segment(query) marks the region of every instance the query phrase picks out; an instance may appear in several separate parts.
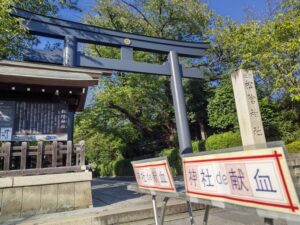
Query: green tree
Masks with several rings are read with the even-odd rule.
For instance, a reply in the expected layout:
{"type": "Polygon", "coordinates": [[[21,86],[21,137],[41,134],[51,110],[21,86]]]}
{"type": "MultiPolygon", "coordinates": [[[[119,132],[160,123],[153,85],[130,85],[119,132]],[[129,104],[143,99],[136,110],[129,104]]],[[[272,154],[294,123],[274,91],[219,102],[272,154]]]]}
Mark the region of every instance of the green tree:
{"type": "MultiPolygon", "coordinates": [[[[257,81],[256,86],[258,94],[260,110],[267,140],[271,141],[278,140],[283,140],[288,143],[298,139],[300,132],[299,114],[297,110],[296,104],[293,104],[288,97],[284,98],[276,99],[270,97],[263,88],[257,81]]],[[[230,76],[226,75],[215,88],[214,95],[209,99],[208,108],[207,106],[209,125],[218,132],[231,131],[237,132],[239,128],[232,86],[230,76]]]]}
{"type": "Polygon", "coordinates": [[[240,68],[253,70],[255,75],[256,84],[261,112],[266,134],[268,140],[275,140],[282,139],[288,143],[294,140],[299,136],[300,119],[299,100],[300,94],[299,53],[300,46],[299,33],[300,35],[299,24],[300,20],[299,1],[289,0],[285,0],[273,13],[273,15],[265,19],[260,21],[252,19],[242,24],[231,20],[227,18],[218,17],[211,32],[212,36],[212,46],[210,50],[209,60],[208,64],[215,76],[221,77],[222,80],[216,85],[215,93],[209,102],[208,108],[209,124],[218,131],[223,131],[230,130],[234,131],[238,128],[231,84],[229,77],[230,71],[240,68]]]}
{"type": "MultiPolygon", "coordinates": [[[[119,75],[119,78],[111,77],[105,78],[100,81],[100,90],[95,97],[95,102],[91,108],[85,110],[77,119],[78,130],[79,132],[77,136],[88,139],[99,133],[106,136],[113,136],[116,140],[121,139],[125,149],[119,149],[124,156],[129,157],[136,155],[150,154],[155,146],[162,148],[164,147],[165,138],[167,127],[166,123],[170,109],[166,108],[166,97],[162,91],[165,84],[158,79],[154,79],[152,76],[130,75],[119,75]]],[[[100,150],[109,151],[110,147],[102,145],[100,150]]],[[[88,149],[94,150],[94,146],[88,146],[88,149]]]]}
{"type": "Polygon", "coordinates": [[[0,0],[0,18],[1,22],[0,27],[0,58],[5,58],[9,56],[12,58],[15,58],[19,56],[24,48],[30,45],[34,39],[28,35],[27,30],[21,25],[22,19],[10,16],[10,13],[15,9],[12,7],[16,7],[30,11],[35,13],[53,16],[56,16],[59,10],[59,9],[67,7],[73,9],[79,10],[75,3],[70,0],[0,0]]]}
{"type": "Polygon", "coordinates": [[[217,85],[215,88],[213,97],[210,98],[207,109],[208,113],[208,117],[209,125],[214,128],[218,131],[234,131],[238,129],[238,123],[233,92],[230,75],[226,74],[223,78],[217,85]]]}
{"type": "Polygon", "coordinates": [[[223,71],[229,68],[236,68],[251,69],[262,79],[263,79],[268,90],[272,90],[270,94],[281,92],[288,96],[294,101],[300,101],[299,60],[299,56],[300,42],[299,38],[300,32],[300,12],[299,1],[287,0],[282,3],[280,11],[272,19],[268,19],[262,22],[261,21],[251,20],[243,24],[219,17],[216,21],[214,29],[212,31],[214,45],[211,50],[212,56],[212,62],[218,69],[223,68],[223,71]]]}
{"type": "Polygon", "coordinates": [[[205,79],[186,79],[184,83],[185,90],[185,94],[187,106],[188,116],[190,123],[191,132],[193,136],[192,139],[198,139],[205,140],[210,132],[210,128],[208,125],[208,119],[207,110],[209,99],[212,94],[212,89],[209,84],[209,82],[205,79]]]}
{"type": "MultiPolygon", "coordinates": [[[[127,158],[153,156],[162,149],[176,146],[176,133],[169,78],[150,75],[123,73],[119,73],[100,81],[99,91],[95,94],[97,98],[91,108],[84,111],[77,119],[77,137],[84,133],[86,138],[90,138],[98,134],[103,138],[112,136],[121,141],[120,153],[127,158]]],[[[212,13],[206,5],[197,0],[180,1],[176,0],[168,1],[164,0],[140,1],[108,0],[102,1],[98,0],[94,9],[98,13],[86,15],[86,23],[102,27],[130,32],[140,34],[187,41],[199,41],[204,37],[211,19],[212,13]]],[[[119,53],[116,49],[93,45],[88,45],[84,49],[89,55],[114,58],[119,58],[119,53]]],[[[133,53],[136,61],[148,62],[160,64],[167,60],[167,55],[138,51],[133,53]]],[[[108,145],[98,147],[97,150],[92,144],[87,147],[88,151],[111,151],[108,145]]],[[[187,88],[193,86],[187,82],[187,88]]]]}
{"type": "Polygon", "coordinates": [[[17,19],[10,17],[9,13],[10,13],[12,9],[11,8],[14,4],[14,2],[10,0],[1,0],[0,3],[0,18],[1,22],[0,27],[0,58],[4,57],[11,54],[15,54],[16,53],[18,48],[22,47],[24,43],[24,35],[26,35],[26,30],[22,27],[20,25],[20,19],[17,19]]]}

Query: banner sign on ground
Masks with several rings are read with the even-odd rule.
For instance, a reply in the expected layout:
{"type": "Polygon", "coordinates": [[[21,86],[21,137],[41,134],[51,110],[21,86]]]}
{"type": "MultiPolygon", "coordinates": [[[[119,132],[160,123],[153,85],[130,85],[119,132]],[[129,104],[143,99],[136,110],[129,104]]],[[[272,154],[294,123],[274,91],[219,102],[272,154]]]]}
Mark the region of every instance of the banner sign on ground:
{"type": "Polygon", "coordinates": [[[169,192],[175,192],[176,190],[174,184],[174,182],[170,169],[167,159],[160,159],[157,161],[151,161],[147,162],[143,161],[138,161],[132,162],[133,167],[138,186],[143,189],[154,190],[169,192]]]}
{"type": "Polygon", "coordinates": [[[258,150],[253,150],[236,152],[184,157],[183,164],[185,183],[187,195],[204,199],[224,202],[263,209],[287,213],[299,214],[299,201],[286,161],[283,149],[280,146],[275,148],[258,150]]]}

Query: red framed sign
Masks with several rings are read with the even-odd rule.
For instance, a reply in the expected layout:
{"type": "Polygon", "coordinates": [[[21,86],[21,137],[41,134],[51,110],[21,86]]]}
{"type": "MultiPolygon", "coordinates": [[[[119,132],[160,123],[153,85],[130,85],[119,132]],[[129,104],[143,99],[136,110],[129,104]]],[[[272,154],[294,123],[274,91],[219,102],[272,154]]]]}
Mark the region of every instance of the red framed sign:
{"type": "Polygon", "coordinates": [[[186,191],[187,195],[204,199],[224,202],[263,209],[288,213],[299,214],[299,201],[286,161],[283,149],[279,147],[268,149],[254,150],[206,155],[186,157],[183,158],[183,165],[186,191]]]}
{"type": "Polygon", "coordinates": [[[145,161],[138,161],[132,162],[133,167],[138,186],[143,189],[163,191],[166,192],[176,192],[176,188],[175,187],[174,182],[167,159],[164,159],[158,158],[158,160],[145,161]]]}

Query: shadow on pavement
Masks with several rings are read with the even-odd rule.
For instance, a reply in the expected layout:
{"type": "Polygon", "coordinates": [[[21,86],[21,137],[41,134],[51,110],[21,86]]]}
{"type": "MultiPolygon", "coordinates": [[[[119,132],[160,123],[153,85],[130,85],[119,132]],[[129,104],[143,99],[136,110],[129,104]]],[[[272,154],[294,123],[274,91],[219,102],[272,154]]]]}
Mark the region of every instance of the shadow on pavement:
{"type": "Polygon", "coordinates": [[[132,199],[141,197],[143,195],[130,191],[127,190],[127,185],[134,184],[135,182],[135,178],[133,177],[109,177],[107,178],[94,178],[92,181],[92,188],[93,206],[96,207],[100,207],[109,205],[125,201],[132,199]]]}

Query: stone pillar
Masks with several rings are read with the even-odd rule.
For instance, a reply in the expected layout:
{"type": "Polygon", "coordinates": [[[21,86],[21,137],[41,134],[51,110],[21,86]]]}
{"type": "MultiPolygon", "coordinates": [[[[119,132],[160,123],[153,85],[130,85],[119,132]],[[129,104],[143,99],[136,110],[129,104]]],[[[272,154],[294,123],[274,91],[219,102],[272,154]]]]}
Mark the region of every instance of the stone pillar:
{"type": "MultiPolygon", "coordinates": [[[[231,75],[236,106],[242,142],[245,149],[267,148],[266,140],[261,117],[258,101],[253,74],[251,71],[242,70],[238,70],[231,75]]],[[[265,225],[273,225],[274,223],[273,219],[268,218],[264,218],[265,225]]]]}
{"type": "Polygon", "coordinates": [[[251,71],[242,70],[238,70],[231,75],[236,106],[240,130],[243,146],[247,146],[258,147],[266,147],[266,140],[262,122],[256,91],[253,75],[251,71]]]}

